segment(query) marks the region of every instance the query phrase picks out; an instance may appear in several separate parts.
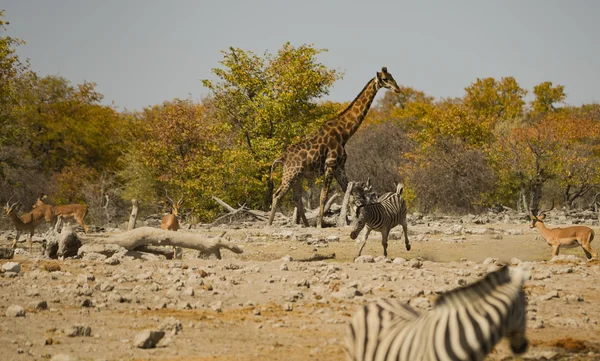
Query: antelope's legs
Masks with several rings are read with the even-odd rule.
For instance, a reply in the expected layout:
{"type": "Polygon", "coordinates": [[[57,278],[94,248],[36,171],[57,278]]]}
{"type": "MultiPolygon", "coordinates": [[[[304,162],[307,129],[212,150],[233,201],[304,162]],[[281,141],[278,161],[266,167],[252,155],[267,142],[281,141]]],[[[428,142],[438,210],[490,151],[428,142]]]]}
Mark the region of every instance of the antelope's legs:
{"type": "Polygon", "coordinates": [[[589,259],[593,258],[598,259],[598,254],[593,250],[589,244],[587,245],[581,245],[586,255],[587,259],[589,259]]]}
{"type": "Polygon", "coordinates": [[[557,245],[554,245],[556,246],[552,246],[553,250],[552,253],[552,257],[554,257],[558,255],[559,253],[559,247],[561,246],[557,245]]]}

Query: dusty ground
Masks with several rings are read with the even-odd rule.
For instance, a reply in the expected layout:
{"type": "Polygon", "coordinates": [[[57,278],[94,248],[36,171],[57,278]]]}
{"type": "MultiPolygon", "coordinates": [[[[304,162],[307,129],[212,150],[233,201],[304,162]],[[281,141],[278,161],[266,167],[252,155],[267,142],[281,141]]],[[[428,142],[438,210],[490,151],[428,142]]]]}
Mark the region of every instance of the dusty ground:
{"type": "MultiPolygon", "coordinates": [[[[102,259],[46,260],[39,256],[40,244],[35,244],[34,256],[22,251],[12,260],[22,264],[19,274],[3,273],[0,279],[0,360],[45,360],[61,353],[88,360],[345,360],[342,343],[346,325],[354,309],[368,301],[381,297],[396,297],[425,312],[438,293],[478,279],[494,266],[493,257],[505,262],[521,263],[532,268],[532,279],[525,284],[528,297],[528,333],[532,346],[522,360],[600,360],[600,263],[584,261],[582,249],[565,250],[563,260],[548,262],[552,250],[518,217],[484,217],[413,219],[409,220],[409,233],[413,249],[407,253],[397,228],[388,250],[390,259],[400,257],[409,261],[402,263],[353,263],[356,245],[349,237],[349,228],[318,229],[281,226],[265,229],[256,225],[194,229],[189,231],[215,235],[225,228],[230,238],[244,248],[244,254],[236,255],[225,251],[223,260],[196,259],[193,252],[185,252],[183,261],[170,261],[149,257],[122,257],[119,264],[109,266],[102,259]],[[167,334],[155,349],[140,349],[132,346],[138,331],[166,327],[167,334]],[[296,262],[282,257],[299,258],[335,252],[336,260],[313,262],[296,262]],[[91,328],[90,337],[70,337],[66,335],[70,327],[83,323],[91,328]],[[10,305],[20,305],[26,309],[26,317],[6,317],[5,313],[10,305]],[[48,310],[35,309],[39,301],[47,301],[48,310]],[[179,324],[182,329],[175,334],[168,330],[179,324]]],[[[378,233],[373,233],[362,255],[380,256],[382,252],[378,233]]],[[[513,359],[504,344],[499,344],[489,360],[513,359]]],[[[5,232],[0,238],[1,246],[7,245],[13,234],[5,232]]],[[[592,246],[600,249],[598,239],[592,246]]],[[[592,228],[600,232],[596,221],[592,228]]]]}

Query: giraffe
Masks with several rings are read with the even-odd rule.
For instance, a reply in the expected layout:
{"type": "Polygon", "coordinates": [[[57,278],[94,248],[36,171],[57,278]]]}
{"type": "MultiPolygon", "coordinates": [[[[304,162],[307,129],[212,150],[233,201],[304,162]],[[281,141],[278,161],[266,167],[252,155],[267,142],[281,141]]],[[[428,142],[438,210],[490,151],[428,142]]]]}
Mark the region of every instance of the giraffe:
{"type": "Polygon", "coordinates": [[[290,146],[281,157],[274,161],[271,171],[274,165],[280,162],[283,166],[282,183],[273,195],[271,210],[267,226],[271,226],[278,204],[291,187],[293,191],[293,199],[298,211],[298,217],[295,221],[302,219],[304,226],[308,226],[302,202],[302,178],[313,179],[317,176],[324,175],[324,180],[320,195],[320,206],[317,221],[317,228],[321,228],[325,202],[331,181],[334,177],[345,193],[348,181],[345,172],[346,153],[344,147],[347,142],[361,125],[379,89],[384,88],[391,89],[398,93],[400,89],[386,67],[382,67],[381,72],[377,72],[376,76],[368,82],[364,88],[345,110],[332,119],[328,121],[314,134],[302,142],[290,146]]]}

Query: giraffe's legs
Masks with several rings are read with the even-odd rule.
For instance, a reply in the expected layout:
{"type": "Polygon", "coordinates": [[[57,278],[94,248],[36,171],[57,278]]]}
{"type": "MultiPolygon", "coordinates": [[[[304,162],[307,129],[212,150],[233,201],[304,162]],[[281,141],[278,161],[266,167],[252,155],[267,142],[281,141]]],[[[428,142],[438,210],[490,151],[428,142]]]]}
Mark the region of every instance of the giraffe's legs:
{"type": "Polygon", "coordinates": [[[324,210],[325,203],[327,200],[327,196],[328,192],[333,176],[333,170],[329,165],[326,169],[323,185],[321,191],[320,198],[319,213],[317,217],[317,221],[316,224],[317,228],[322,228],[322,221],[324,210]]]}
{"type": "Polygon", "coordinates": [[[273,197],[269,219],[267,225],[268,226],[272,225],[273,219],[278,206],[279,201],[288,191],[290,187],[290,183],[284,179],[281,185],[276,191],[273,195],[273,197]]]}
{"type": "Polygon", "coordinates": [[[309,226],[308,221],[305,215],[302,199],[302,181],[297,181],[293,187],[293,198],[295,205],[297,209],[297,218],[293,220],[296,225],[301,218],[304,226],[307,227],[309,226]]]}
{"type": "Polygon", "coordinates": [[[344,192],[346,192],[348,184],[348,180],[347,176],[345,172],[345,168],[343,166],[339,166],[334,169],[334,176],[336,180],[344,192]]]}

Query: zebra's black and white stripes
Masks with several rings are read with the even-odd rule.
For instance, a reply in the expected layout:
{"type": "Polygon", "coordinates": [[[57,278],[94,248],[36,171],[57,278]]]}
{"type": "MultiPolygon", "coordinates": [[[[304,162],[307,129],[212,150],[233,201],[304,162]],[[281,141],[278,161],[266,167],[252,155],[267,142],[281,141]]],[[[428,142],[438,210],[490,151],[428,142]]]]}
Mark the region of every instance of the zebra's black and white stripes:
{"type": "Polygon", "coordinates": [[[350,235],[351,239],[356,239],[362,229],[366,226],[366,231],[358,252],[357,256],[360,256],[368,238],[370,232],[373,230],[381,232],[382,238],[383,254],[387,257],[388,238],[390,230],[397,225],[402,225],[405,241],[406,250],[410,250],[411,246],[408,237],[406,215],[407,209],[405,200],[402,196],[403,186],[399,183],[395,192],[388,193],[384,194],[378,198],[377,202],[365,204],[359,204],[356,211],[356,216],[351,225],[352,229],[350,235]]]}
{"type": "Polygon", "coordinates": [[[518,268],[514,269],[511,277],[508,267],[503,267],[489,274],[483,279],[467,287],[456,289],[441,295],[436,302],[433,310],[421,315],[409,306],[394,300],[382,300],[366,305],[356,312],[352,319],[347,337],[346,348],[350,361],[382,361],[401,360],[405,361],[442,360],[482,360],[502,337],[509,337],[511,349],[515,353],[523,353],[527,349],[528,343],[525,333],[526,323],[526,302],[523,290],[523,285],[529,274],[518,268]]]}

